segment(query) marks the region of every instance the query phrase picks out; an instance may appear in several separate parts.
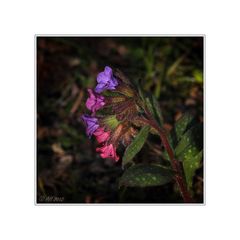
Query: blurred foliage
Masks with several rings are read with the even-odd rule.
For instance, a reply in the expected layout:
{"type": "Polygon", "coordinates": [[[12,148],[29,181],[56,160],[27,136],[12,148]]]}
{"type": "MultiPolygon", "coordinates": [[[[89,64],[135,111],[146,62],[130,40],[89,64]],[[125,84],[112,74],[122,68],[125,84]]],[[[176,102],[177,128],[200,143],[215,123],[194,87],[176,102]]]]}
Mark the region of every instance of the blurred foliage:
{"type": "MultiPolygon", "coordinates": [[[[81,113],[85,111],[85,101],[87,97],[86,89],[94,87],[97,74],[107,65],[118,68],[122,71],[133,81],[139,80],[142,89],[155,96],[163,114],[158,118],[164,121],[164,129],[171,130],[176,121],[186,112],[190,112],[199,123],[203,123],[203,38],[198,37],[53,37],[37,37],[37,199],[39,203],[54,202],[49,196],[61,197],[65,203],[177,203],[182,201],[176,191],[175,185],[171,182],[163,186],[140,188],[119,188],[119,180],[123,173],[121,163],[115,163],[107,159],[101,159],[95,152],[96,142],[87,138],[84,127],[79,120],[81,113]]],[[[158,137],[151,135],[148,140],[134,160],[138,162],[161,163],[161,159],[164,153],[158,137]]],[[[200,167],[193,179],[193,194],[198,203],[203,201],[203,163],[198,161],[200,167]]],[[[124,149],[119,154],[123,155],[124,149]]]]}

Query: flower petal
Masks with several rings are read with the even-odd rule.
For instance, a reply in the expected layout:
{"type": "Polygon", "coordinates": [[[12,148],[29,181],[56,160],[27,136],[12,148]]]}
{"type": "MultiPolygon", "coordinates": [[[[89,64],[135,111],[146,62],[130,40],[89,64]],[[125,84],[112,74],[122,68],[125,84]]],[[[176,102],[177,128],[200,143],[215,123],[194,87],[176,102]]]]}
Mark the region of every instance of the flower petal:
{"type": "Polygon", "coordinates": [[[100,156],[103,158],[110,158],[116,160],[114,161],[118,161],[119,160],[119,156],[117,156],[115,147],[111,144],[110,145],[106,145],[100,148],[97,148],[96,151],[99,152],[100,152],[100,156]]]}
{"type": "Polygon", "coordinates": [[[86,107],[94,113],[98,110],[103,106],[104,106],[105,102],[104,104],[104,97],[99,95],[100,94],[94,93],[92,89],[88,89],[89,95],[90,95],[86,102],[86,107]]]}
{"type": "Polygon", "coordinates": [[[108,89],[110,90],[114,90],[118,84],[118,83],[117,79],[113,76],[112,69],[110,67],[106,66],[103,72],[99,73],[97,77],[97,81],[98,83],[95,89],[96,92],[99,93],[103,91],[108,89]]]}
{"type": "Polygon", "coordinates": [[[84,122],[86,126],[87,127],[86,132],[89,137],[91,137],[91,136],[96,130],[99,126],[98,121],[98,119],[94,117],[90,116],[89,116],[85,114],[86,115],[82,115],[82,117],[81,117],[84,122]]]}
{"type": "Polygon", "coordinates": [[[107,141],[108,140],[110,136],[110,132],[109,131],[107,132],[104,131],[104,128],[99,128],[94,132],[94,136],[95,136],[98,143],[102,143],[107,141]]]}

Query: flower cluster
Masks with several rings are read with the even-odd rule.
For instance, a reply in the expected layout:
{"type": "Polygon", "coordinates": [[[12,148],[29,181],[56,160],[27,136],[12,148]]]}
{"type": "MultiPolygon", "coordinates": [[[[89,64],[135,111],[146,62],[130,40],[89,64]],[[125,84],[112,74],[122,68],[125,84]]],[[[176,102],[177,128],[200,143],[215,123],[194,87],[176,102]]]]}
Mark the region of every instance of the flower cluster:
{"type": "Polygon", "coordinates": [[[130,143],[132,138],[135,136],[137,131],[132,124],[130,120],[134,119],[137,115],[137,107],[134,95],[134,91],[130,84],[123,79],[121,77],[118,72],[114,72],[110,67],[106,66],[103,72],[99,73],[97,77],[97,85],[94,90],[88,89],[89,96],[86,102],[86,106],[91,112],[91,114],[86,114],[82,115],[82,119],[86,127],[86,133],[90,138],[93,134],[100,146],[96,150],[102,158],[110,158],[118,162],[119,158],[116,151],[119,144],[121,143],[126,146],[130,143]]]}

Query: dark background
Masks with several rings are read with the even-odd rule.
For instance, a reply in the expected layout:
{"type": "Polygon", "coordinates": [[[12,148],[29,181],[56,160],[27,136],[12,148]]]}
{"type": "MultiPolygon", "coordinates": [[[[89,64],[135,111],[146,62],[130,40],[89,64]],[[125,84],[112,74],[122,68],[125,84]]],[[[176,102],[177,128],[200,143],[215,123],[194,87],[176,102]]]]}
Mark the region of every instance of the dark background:
{"type": "MultiPolygon", "coordinates": [[[[142,87],[147,91],[152,93],[158,99],[163,115],[166,129],[170,130],[175,122],[186,111],[191,112],[199,122],[203,122],[203,37],[37,37],[37,203],[174,203],[183,202],[173,183],[158,187],[118,189],[118,181],[123,172],[120,162],[116,163],[108,159],[102,159],[95,153],[96,143],[94,139],[90,139],[86,136],[84,127],[79,119],[80,115],[86,111],[85,102],[88,96],[86,88],[93,88],[96,84],[96,76],[106,65],[119,68],[131,79],[141,79],[142,87]]],[[[161,150],[159,140],[152,135],[141,151],[136,157],[136,161],[149,161],[153,158],[158,158],[161,150]]],[[[193,195],[197,202],[203,202],[203,165],[195,174],[193,188],[193,195]]]]}

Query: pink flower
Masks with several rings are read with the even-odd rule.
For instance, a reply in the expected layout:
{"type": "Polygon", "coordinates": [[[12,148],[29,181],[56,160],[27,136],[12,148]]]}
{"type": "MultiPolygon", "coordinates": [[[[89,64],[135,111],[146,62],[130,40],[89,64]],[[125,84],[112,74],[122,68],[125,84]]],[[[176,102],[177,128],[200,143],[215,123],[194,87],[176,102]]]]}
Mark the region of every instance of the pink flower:
{"type": "Polygon", "coordinates": [[[119,159],[119,155],[118,157],[116,153],[116,149],[111,143],[110,145],[106,145],[100,148],[97,148],[96,151],[99,152],[100,152],[100,156],[103,158],[110,158],[116,160],[114,161],[118,161],[119,159]]]}
{"type": "Polygon", "coordinates": [[[98,128],[94,133],[93,132],[94,136],[96,136],[96,139],[98,143],[102,143],[108,140],[110,136],[110,132],[108,131],[109,132],[104,132],[104,128],[98,128]]]}
{"type": "Polygon", "coordinates": [[[86,102],[86,107],[94,113],[98,110],[103,107],[105,103],[104,102],[104,97],[94,92],[93,91],[92,89],[88,89],[89,97],[86,102]]]}

